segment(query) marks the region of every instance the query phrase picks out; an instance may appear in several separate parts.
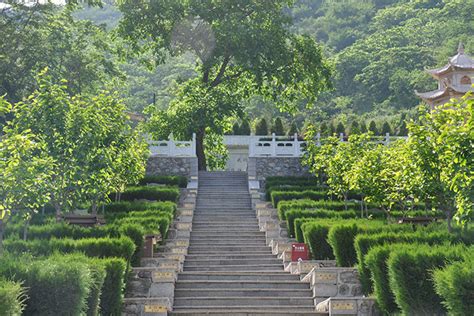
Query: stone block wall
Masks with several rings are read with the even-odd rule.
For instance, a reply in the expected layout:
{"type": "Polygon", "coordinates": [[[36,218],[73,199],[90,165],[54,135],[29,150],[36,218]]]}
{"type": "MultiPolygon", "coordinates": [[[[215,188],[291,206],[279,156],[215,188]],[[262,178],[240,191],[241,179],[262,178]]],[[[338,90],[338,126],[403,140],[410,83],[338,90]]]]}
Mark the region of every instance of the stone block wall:
{"type": "Polygon", "coordinates": [[[266,177],[273,176],[310,176],[310,174],[307,167],[302,166],[301,162],[301,158],[297,157],[250,157],[248,163],[248,169],[249,179],[253,180],[264,181],[266,177]]]}
{"type": "Polygon", "coordinates": [[[153,156],[148,159],[146,170],[146,175],[167,175],[186,176],[189,180],[192,177],[197,177],[198,173],[198,165],[196,157],[169,157],[153,156]]]}

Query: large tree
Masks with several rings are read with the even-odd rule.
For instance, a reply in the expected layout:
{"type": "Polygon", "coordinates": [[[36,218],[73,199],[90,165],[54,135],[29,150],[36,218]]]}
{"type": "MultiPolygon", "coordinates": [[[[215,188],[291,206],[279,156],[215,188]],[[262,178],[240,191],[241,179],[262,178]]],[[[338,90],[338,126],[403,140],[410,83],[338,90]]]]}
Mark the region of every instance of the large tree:
{"type": "Polygon", "coordinates": [[[183,83],[177,93],[177,97],[166,111],[152,111],[151,129],[155,137],[166,137],[171,131],[177,137],[190,138],[192,131],[197,133],[196,153],[198,157],[200,170],[207,169],[205,141],[206,134],[221,134],[229,117],[243,117],[242,101],[252,95],[260,94],[278,101],[280,107],[287,110],[294,107],[295,101],[304,98],[310,103],[319,92],[329,87],[330,68],[323,59],[320,46],[309,36],[296,35],[290,32],[291,19],[284,11],[294,3],[289,0],[260,1],[256,0],[222,0],[216,1],[188,0],[157,0],[151,1],[121,0],[118,5],[124,16],[119,26],[120,33],[129,41],[134,51],[141,52],[152,49],[158,63],[164,62],[169,55],[178,55],[191,50],[197,57],[197,66],[198,77],[183,83]]]}

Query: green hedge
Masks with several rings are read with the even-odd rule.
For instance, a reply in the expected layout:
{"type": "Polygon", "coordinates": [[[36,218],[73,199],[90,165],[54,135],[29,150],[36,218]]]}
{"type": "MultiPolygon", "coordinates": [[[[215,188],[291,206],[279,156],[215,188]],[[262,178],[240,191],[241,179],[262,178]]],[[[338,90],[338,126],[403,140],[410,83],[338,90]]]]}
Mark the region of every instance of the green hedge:
{"type": "Polygon", "coordinates": [[[119,225],[130,224],[137,224],[143,227],[146,234],[155,234],[160,233],[163,240],[166,238],[171,221],[169,216],[163,216],[159,217],[155,216],[151,216],[147,217],[127,217],[114,222],[119,225]]]}
{"type": "Polygon", "coordinates": [[[26,296],[28,297],[23,315],[80,315],[87,312],[87,302],[93,282],[88,265],[82,262],[76,261],[71,262],[66,260],[48,259],[36,261],[28,260],[24,261],[17,257],[9,256],[0,259],[0,275],[22,283],[27,290],[26,296]]]}
{"type": "Polygon", "coordinates": [[[359,221],[354,221],[348,224],[346,223],[342,223],[332,226],[328,234],[328,242],[331,246],[338,266],[343,267],[353,267],[357,262],[357,255],[354,246],[354,240],[358,234],[373,234],[392,231],[393,232],[413,232],[413,227],[409,225],[387,225],[384,221],[368,220],[363,220],[359,221]]]}
{"type": "Polygon", "coordinates": [[[127,265],[125,260],[117,258],[100,259],[96,258],[89,258],[81,254],[73,254],[63,255],[55,254],[45,259],[34,259],[30,256],[20,256],[7,253],[4,257],[0,258],[0,276],[12,279],[23,284],[26,290],[25,315],[120,315],[122,308],[124,283],[127,265]]]}
{"type": "Polygon", "coordinates": [[[328,189],[329,188],[317,185],[280,185],[282,184],[278,185],[271,186],[266,189],[265,196],[267,201],[271,201],[271,196],[272,192],[277,191],[283,192],[294,191],[303,191],[307,190],[318,191],[328,191],[328,189]]]}
{"type": "MultiPolygon", "coordinates": [[[[405,247],[410,244],[388,244],[384,245],[376,246],[370,249],[366,256],[365,261],[370,272],[373,284],[373,292],[377,301],[377,305],[383,313],[387,315],[398,314],[400,311],[395,301],[395,299],[389,285],[387,261],[392,252],[401,247],[405,247]]],[[[419,246],[419,244],[411,244],[415,248],[419,246]]]]}
{"type": "Polygon", "coordinates": [[[459,316],[468,315],[474,315],[474,248],[471,247],[463,261],[453,263],[442,269],[435,270],[433,275],[436,293],[442,298],[442,303],[447,310],[449,315],[455,315],[459,316]]]}
{"type": "Polygon", "coordinates": [[[327,191],[318,191],[306,190],[304,191],[273,191],[271,194],[271,198],[273,206],[277,208],[280,201],[295,200],[303,199],[316,200],[322,200],[327,199],[328,195],[327,191]]]}
{"type": "Polygon", "coordinates": [[[413,247],[401,248],[391,254],[387,262],[390,288],[394,294],[396,303],[404,315],[441,315],[447,313],[443,307],[441,298],[436,293],[432,275],[432,270],[444,267],[449,262],[462,260],[465,252],[467,251],[465,246],[455,246],[451,245],[445,246],[419,245],[413,249],[413,247]]]}
{"type": "Polygon", "coordinates": [[[160,184],[172,186],[177,186],[181,188],[186,188],[188,183],[188,179],[186,177],[182,176],[170,176],[148,175],[139,181],[140,186],[141,185],[154,184],[160,184]]]}
{"type": "MultiPolygon", "coordinates": [[[[280,220],[286,220],[285,213],[290,210],[295,210],[299,209],[301,210],[320,209],[338,211],[342,211],[346,209],[344,202],[323,200],[317,201],[305,199],[300,200],[296,200],[284,201],[279,202],[277,209],[278,209],[278,215],[280,220]]],[[[354,202],[347,202],[347,209],[356,211],[360,209],[360,203],[354,202]]]]}
{"type": "Polygon", "coordinates": [[[386,232],[375,234],[361,234],[356,236],[354,243],[354,245],[357,255],[359,275],[364,293],[369,294],[372,289],[372,284],[370,278],[370,272],[365,262],[365,256],[371,248],[386,243],[426,243],[431,245],[442,244],[446,242],[451,242],[456,241],[457,237],[446,232],[436,232],[428,233],[423,231],[412,233],[404,233],[386,232]]]}
{"type": "Polygon", "coordinates": [[[5,249],[13,253],[30,253],[36,256],[45,256],[50,255],[57,251],[63,253],[82,252],[90,257],[108,258],[112,257],[123,258],[129,263],[135,251],[135,246],[132,240],[127,237],[122,237],[120,238],[89,238],[76,240],[70,239],[33,240],[29,241],[17,240],[10,239],[4,241],[5,249]]]}
{"type": "Polygon", "coordinates": [[[286,212],[286,219],[289,237],[295,237],[296,233],[295,220],[299,218],[332,218],[349,219],[353,219],[357,217],[356,213],[353,211],[341,211],[335,212],[337,211],[321,210],[290,210],[286,212]]]}
{"type": "Polygon", "coordinates": [[[26,289],[21,286],[21,283],[17,282],[8,281],[0,279],[0,315],[21,315],[22,311],[24,307],[25,293],[26,289]]]}
{"type": "Polygon", "coordinates": [[[339,220],[335,219],[332,221],[329,220],[309,221],[302,224],[301,228],[303,232],[304,242],[308,245],[313,259],[318,260],[335,259],[331,248],[327,241],[327,236],[330,226],[339,220]]]}
{"type": "Polygon", "coordinates": [[[105,215],[106,219],[112,218],[118,214],[122,214],[127,213],[134,211],[143,211],[158,210],[168,212],[172,214],[175,214],[177,207],[176,203],[167,201],[157,202],[144,202],[132,201],[134,202],[126,201],[121,201],[108,204],[104,207],[105,215]]]}
{"type": "Polygon", "coordinates": [[[312,186],[317,185],[318,181],[315,177],[289,177],[275,176],[273,177],[267,177],[265,180],[265,190],[268,190],[270,187],[275,186],[282,186],[287,185],[287,186],[291,185],[296,186],[312,186]]]}
{"type": "Polygon", "coordinates": [[[168,201],[177,202],[179,197],[180,192],[178,188],[169,187],[151,186],[139,186],[137,187],[130,187],[125,190],[121,195],[121,199],[124,201],[130,201],[139,200],[143,199],[153,201],[168,201]]]}

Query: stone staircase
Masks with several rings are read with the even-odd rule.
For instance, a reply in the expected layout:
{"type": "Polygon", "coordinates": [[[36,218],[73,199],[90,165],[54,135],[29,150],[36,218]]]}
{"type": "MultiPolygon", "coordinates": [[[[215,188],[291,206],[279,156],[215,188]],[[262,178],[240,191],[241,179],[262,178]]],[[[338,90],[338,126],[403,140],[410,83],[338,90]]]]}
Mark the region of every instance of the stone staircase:
{"type": "Polygon", "coordinates": [[[315,308],[309,284],[301,282],[299,276],[284,271],[282,261],[272,254],[271,250],[266,244],[265,233],[260,230],[249,192],[247,174],[240,172],[200,172],[199,177],[199,186],[189,245],[183,272],[179,273],[175,288],[173,310],[172,315],[315,315],[315,308]]]}

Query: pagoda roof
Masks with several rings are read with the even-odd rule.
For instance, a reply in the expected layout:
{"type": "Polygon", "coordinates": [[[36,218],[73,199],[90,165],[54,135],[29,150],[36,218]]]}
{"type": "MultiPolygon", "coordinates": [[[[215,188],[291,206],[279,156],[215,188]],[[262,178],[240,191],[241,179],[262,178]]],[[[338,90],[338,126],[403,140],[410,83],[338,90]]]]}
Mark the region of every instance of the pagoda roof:
{"type": "Polygon", "coordinates": [[[421,93],[415,91],[416,95],[423,99],[428,100],[434,100],[443,97],[451,95],[463,95],[467,93],[468,92],[472,91],[472,88],[468,87],[459,87],[447,86],[442,89],[421,93]]]}
{"type": "Polygon", "coordinates": [[[443,67],[426,71],[432,75],[432,76],[437,77],[440,75],[447,73],[454,70],[474,70],[474,60],[469,56],[465,54],[464,47],[462,43],[460,43],[458,49],[458,54],[449,59],[448,64],[443,67]]]}

